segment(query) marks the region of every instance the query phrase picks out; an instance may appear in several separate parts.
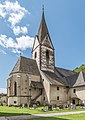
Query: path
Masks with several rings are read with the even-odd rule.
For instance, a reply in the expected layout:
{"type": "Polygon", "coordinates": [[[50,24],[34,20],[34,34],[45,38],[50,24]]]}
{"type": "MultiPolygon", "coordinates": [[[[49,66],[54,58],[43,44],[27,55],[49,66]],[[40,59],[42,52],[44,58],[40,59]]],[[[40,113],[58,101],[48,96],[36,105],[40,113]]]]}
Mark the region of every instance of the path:
{"type": "Polygon", "coordinates": [[[67,115],[76,114],[85,113],[85,111],[76,111],[72,112],[66,112],[56,113],[44,114],[40,114],[26,115],[17,116],[5,117],[0,117],[0,120],[24,120],[33,118],[46,117],[58,116],[67,115]]]}

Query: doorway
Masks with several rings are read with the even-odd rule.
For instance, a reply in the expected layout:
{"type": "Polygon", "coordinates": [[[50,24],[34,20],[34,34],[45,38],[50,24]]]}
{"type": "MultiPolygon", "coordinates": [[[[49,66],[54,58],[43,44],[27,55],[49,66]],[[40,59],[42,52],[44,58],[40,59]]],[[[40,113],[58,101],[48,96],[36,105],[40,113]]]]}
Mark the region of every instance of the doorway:
{"type": "Polygon", "coordinates": [[[75,104],[75,100],[73,98],[72,103],[75,104]]]}

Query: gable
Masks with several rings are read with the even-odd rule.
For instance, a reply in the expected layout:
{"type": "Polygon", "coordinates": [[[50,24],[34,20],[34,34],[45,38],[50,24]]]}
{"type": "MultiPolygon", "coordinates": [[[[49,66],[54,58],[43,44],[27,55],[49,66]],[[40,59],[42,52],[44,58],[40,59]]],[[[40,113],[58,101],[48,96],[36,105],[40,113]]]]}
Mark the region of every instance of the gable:
{"type": "Polygon", "coordinates": [[[69,76],[66,78],[70,87],[76,87],[85,85],[85,75],[81,72],[79,73],[77,73],[71,76],[69,76]]]}
{"type": "Polygon", "coordinates": [[[38,45],[39,47],[39,43],[38,38],[39,37],[35,36],[34,44],[33,45],[33,49],[32,50],[36,49],[37,47],[38,45]]]}
{"type": "Polygon", "coordinates": [[[51,48],[54,49],[54,48],[49,35],[47,34],[43,40],[42,43],[43,45],[51,48]]]}
{"type": "Polygon", "coordinates": [[[85,85],[84,74],[83,76],[82,70],[79,74],[79,75],[74,85],[72,86],[78,86],[85,85]]]}

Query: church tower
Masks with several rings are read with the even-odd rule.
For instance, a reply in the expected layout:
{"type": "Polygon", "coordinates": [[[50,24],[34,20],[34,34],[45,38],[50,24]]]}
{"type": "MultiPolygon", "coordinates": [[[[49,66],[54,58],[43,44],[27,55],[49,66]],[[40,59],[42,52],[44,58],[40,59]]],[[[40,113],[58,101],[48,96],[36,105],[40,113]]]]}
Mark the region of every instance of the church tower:
{"type": "Polygon", "coordinates": [[[32,58],[35,59],[40,70],[49,71],[54,72],[54,68],[55,64],[54,60],[55,62],[54,58],[55,60],[54,55],[54,47],[51,40],[48,29],[46,23],[44,13],[44,7],[42,10],[42,17],[40,25],[38,32],[38,33],[35,37],[35,39],[32,51],[32,58]]]}

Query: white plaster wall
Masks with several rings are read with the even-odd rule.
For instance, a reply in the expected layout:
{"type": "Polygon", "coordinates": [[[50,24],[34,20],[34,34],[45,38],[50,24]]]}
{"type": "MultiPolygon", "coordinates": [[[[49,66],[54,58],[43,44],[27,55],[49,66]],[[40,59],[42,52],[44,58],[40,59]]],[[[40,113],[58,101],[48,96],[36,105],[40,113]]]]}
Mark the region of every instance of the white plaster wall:
{"type": "Polygon", "coordinates": [[[34,51],[39,44],[39,42],[36,36],[34,43],[34,47],[33,49],[34,51]]]}
{"type": "Polygon", "coordinates": [[[51,102],[52,104],[56,104],[60,103],[60,104],[68,102],[67,101],[67,89],[66,88],[61,86],[57,86],[51,85],[51,91],[50,89],[51,93],[50,92],[51,96],[50,94],[51,98],[51,102]],[[57,96],[59,96],[59,100],[57,100],[57,96]],[[59,90],[57,90],[57,87],[59,87],[59,90]]]}
{"type": "Polygon", "coordinates": [[[50,82],[46,79],[44,75],[42,74],[43,83],[44,89],[44,93],[43,97],[45,97],[45,99],[46,103],[50,104],[50,82]]]}
{"type": "Polygon", "coordinates": [[[24,104],[28,104],[29,100],[29,98],[27,97],[9,97],[8,102],[8,106],[11,105],[18,106],[22,104],[23,105],[24,104]],[[16,101],[16,103],[13,102],[16,101]]]}
{"type": "Polygon", "coordinates": [[[40,47],[39,42],[37,38],[37,36],[35,39],[34,46],[32,54],[32,58],[35,60],[36,60],[38,66],[40,69],[40,47]],[[37,53],[37,57],[35,59],[35,53],[37,53]]]}
{"type": "Polygon", "coordinates": [[[33,51],[32,55],[32,57],[35,61],[36,60],[38,66],[40,69],[40,46],[39,46],[33,51]],[[37,53],[37,57],[35,59],[35,51],[37,53]]]}
{"type": "Polygon", "coordinates": [[[74,97],[76,97],[83,101],[84,99],[85,101],[85,86],[83,86],[79,87],[71,88],[71,98],[74,97]],[[76,89],[76,93],[73,93],[73,89],[76,89]]]}

